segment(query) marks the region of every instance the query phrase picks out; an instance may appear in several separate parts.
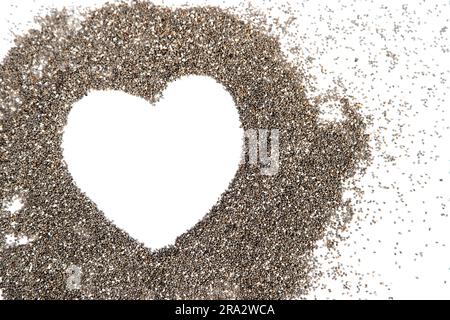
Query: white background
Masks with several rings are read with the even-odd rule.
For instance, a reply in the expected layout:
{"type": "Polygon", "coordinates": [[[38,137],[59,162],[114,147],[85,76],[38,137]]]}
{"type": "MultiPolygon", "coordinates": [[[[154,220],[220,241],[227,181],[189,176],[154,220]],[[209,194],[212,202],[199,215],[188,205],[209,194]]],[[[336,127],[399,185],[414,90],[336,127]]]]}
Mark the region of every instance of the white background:
{"type": "MultiPolygon", "coordinates": [[[[271,6],[285,5],[297,10],[295,21],[286,27],[291,34],[283,39],[286,49],[296,44],[301,46],[292,59],[298,58],[303,67],[316,76],[317,92],[311,92],[311,97],[336,87],[336,82],[343,83],[348,93],[364,105],[364,113],[373,116],[372,141],[374,148],[374,163],[359,184],[366,193],[355,205],[359,210],[348,232],[349,238],[339,246],[341,258],[323,260],[323,272],[339,266],[347,275],[335,279],[324,275],[310,298],[450,298],[450,223],[448,218],[450,199],[450,141],[448,100],[449,84],[449,29],[450,6],[448,1],[273,1],[269,4],[253,0],[256,7],[285,21],[287,17],[278,10],[269,10],[271,6]],[[390,155],[396,157],[395,161],[387,161],[390,155]]],[[[208,80],[191,79],[178,87],[176,94],[167,94],[167,101],[153,107],[133,97],[93,94],[74,107],[66,134],[66,159],[79,186],[90,194],[113,220],[143,241],[154,241],[157,246],[171,241],[181,230],[167,228],[167,222],[182,220],[178,227],[186,228],[201,217],[224,189],[236,170],[241,145],[239,125],[236,112],[221,88],[208,80]],[[220,147],[208,153],[203,146],[214,147],[213,143],[200,134],[207,123],[213,123],[215,128],[205,128],[229,150],[222,155],[220,147]],[[181,146],[188,143],[197,153],[184,149],[168,161],[157,156],[167,151],[168,142],[181,146]],[[209,97],[198,94],[198,81],[207,81],[214,94],[209,97]],[[165,227],[157,230],[158,240],[146,240],[146,229],[159,224],[165,227]],[[132,220],[117,208],[125,208],[135,205],[137,214],[132,220]],[[182,113],[183,120],[168,131],[167,119],[176,119],[182,113]],[[192,200],[191,211],[182,210],[185,202],[171,203],[182,196],[184,201],[192,200]],[[207,105],[215,104],[217,112],[204,113],[207,108],[195,108],[203,102],[207,105]],[[127,153],[120,153],[109,137],[117,137],[127,153]],[[179,190],[192,192],[193,198],[186,199],[179,190]],[[175,180],[181,184],[180,189],[171,189],[175,180]],[[116,179],[105,178],[117,173],[116,179]],[[155,214],[169,209],[164,215],[155,214]],[[104,121],[108,105],[108,115],[104,121]]],[[[8,30],[27,30],[34,15],[49,5],[60,8],[75,1],[2,1],[0,5],[1,54],[5,53],[13,36],[8,30]]],[[[207,3],[228,6],[239,2],[208,1],[207,3]]],[[[90,5],[104,1],[76,1],[76,5],[90,5]]],[[[190,1],[189,4],[202,4],[206,1],[190,1]]],[[[164,4],[185,3],[165,0],[164,4]]]]}

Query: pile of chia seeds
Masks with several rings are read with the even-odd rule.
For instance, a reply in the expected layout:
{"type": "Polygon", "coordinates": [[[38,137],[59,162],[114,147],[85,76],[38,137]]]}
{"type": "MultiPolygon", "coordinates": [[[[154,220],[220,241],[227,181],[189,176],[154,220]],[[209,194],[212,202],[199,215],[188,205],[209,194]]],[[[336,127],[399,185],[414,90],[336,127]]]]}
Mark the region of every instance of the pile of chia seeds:
{"type": "Polygon", "coordinates": [[[0,218],[0,286],[6,299],[277,299],[303,296],[311,288],[313,271],[316,267],[313,251],[337,215],[350,222],[352,210],[343,198],[344,183],[367,165],[370,155],[365,119],[358,113],[358,106],[343,98],[340,102],[344,119],[338,122],[320,122],[318,105],[305,96],[307,77],[283,55],[278,38],[232,13],[215,7],[169,8],[139,1],[130,3],[113,3],[87,11],[77,24],[66,10],[55,12],[40,21],[40,27],[18,38],[0,66],[0,200],[22,198],[23,206],[14,214],[1,213],[0,218]],[[64,129],[71,106],[93,90],[120,90],[156,103],[170,82],[187,75],[202,75],[211,77],[224,86],[234,99],[243,129],[278,129],[280,138],[280,166],[277,175],[267,176],[246,161],[241,164],[234,179],[218,201],[198,224],[178,237],[175,244],[155,251],[146,247],[115,226],[75,184],[64,161],[61,146],[64,129]],[[29,243],[22,245],[12,245],[5,240],[7,234],[28,237],[29,243]],[[77,273],[81,282],[72,286],[67,282],[77,273]]]}

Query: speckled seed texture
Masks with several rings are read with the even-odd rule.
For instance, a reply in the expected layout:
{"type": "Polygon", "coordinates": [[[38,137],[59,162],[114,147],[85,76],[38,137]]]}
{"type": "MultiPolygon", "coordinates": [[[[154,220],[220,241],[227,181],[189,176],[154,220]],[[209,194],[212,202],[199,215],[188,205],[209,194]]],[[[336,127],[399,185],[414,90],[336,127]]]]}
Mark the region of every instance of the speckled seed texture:
{"type": "MultiPolygon", "coordinates": [[[[17,40],[0,67],[1,130],[0,135],[0,199],[22,198],[25,205],[15,215],[1,213],[0,286],[6,299],[164,299],[268,298],[273,299],[299,297],[311,286],[311,272],[315,265],[312,253],[318,240],[322,239],[331,220],[337,215],[351,215],[351,211],[342,200],[343,182],[362,169],[370,156],[365,122],[354,105],[343,99],[341,103],[345,119],[340,122],[323,123],[318,120],[319,108],[305,98],[305,78],[283,55],[277,38],[230,13],[214,7],[201,7],[170,9],[143,2],[109,4],[87,11],[81,24],[77,26],[66,11],[56,12],[42,20],[40,30],[31,30],[17,40]],[[186,75],[206,75],[221,83],[233,97],[244,129],[278,129],[280,140],[280,167],[276,175],[262,175],[259,168],[247,162],[242,163],[227,190],[199,223],[178,238],[173,246],[151,251],[112,224],[89,198],[75,184],[63,160],[61,147],[62,135],[72,105],[93,90],[119,90],[156,102],[169,82],[186,75]],[[26,245],[8,245],[4,239],[6,234],[29,237],[26,245]],[[76,274],[80,275],[80,282],[72,286],[68,282],[76,274]],[[43,67],[36,70],[37,61],[43,67]]],[[[148,194],[148,202],[155,195],[148,194]]]]}

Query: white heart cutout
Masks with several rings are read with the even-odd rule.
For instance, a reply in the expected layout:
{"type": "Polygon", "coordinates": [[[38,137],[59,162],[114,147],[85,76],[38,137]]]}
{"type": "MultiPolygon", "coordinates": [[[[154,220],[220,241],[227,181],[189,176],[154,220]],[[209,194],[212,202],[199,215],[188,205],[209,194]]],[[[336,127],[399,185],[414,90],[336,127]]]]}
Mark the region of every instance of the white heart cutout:
{"type": "Polygon", "coordinates": [[[158,249],[174,243],[177,237],[192,227],[209,211],[229,185],[236,173],[241,157],[243,134],[237,110],[232,98],[224,87],[211,78],[203,76],[187,76],[171,83],[164,92],[163,97],[155,106],[142,99],[120,91],[94,91],[73,105],[64,131],[62,147],[65,161],[76,184],[114,224],[151,249],[158,249]]]}

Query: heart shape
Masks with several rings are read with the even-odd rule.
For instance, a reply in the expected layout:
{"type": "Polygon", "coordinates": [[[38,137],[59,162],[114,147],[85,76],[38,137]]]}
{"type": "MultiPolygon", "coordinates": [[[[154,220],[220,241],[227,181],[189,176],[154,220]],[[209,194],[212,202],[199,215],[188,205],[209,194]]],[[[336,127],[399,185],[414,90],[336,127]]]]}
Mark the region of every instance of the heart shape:
{"type": "Polygon", "coordinates": [[[202,76],[190,76],[179,79],[168,86],[161,100],[154,106],[143,99],[120,91],[94,91],[74,105],[69,115],[63,138],[62,146],[65,160],[76,184],[104,213],[117,226],[148,247],[157,249],[174,243],[177,237],[197,223],[217,201],[221,193],[228,187],[238,168],[241,157],[243,135],[237,110],[232,98],[224,87],[211,78],[202,76]]]}

